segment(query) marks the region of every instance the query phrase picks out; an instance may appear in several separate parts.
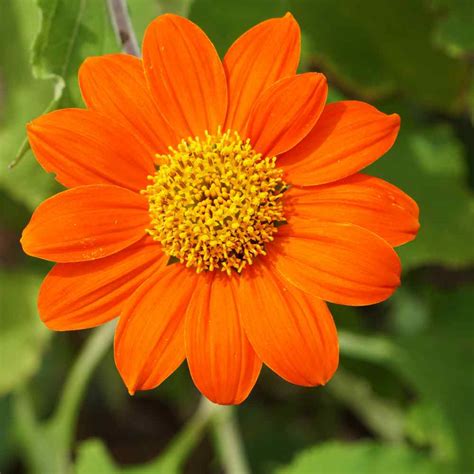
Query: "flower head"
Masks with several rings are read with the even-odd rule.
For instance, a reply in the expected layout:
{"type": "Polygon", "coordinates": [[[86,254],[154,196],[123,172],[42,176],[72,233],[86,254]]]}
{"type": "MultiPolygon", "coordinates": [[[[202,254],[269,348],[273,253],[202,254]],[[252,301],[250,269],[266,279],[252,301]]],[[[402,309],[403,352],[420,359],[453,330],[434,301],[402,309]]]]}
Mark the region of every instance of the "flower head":
{"type": "Polygon", "coordinates": [[[300,29],[291,14],[262,22],[238,38],[221,61],[208,37],[191,21],[174,15],[161,15],[148,26],[143,43],[143,59],[117,54],[86,59],[79,72],[79,82],[87,109],[63,109],[41,116],[28,125],[29,142],[40,164],[68,189],[40,204],[23,234],[22,243],[25,253],[57,263],[42,283],[39,298],[40,317],[51,330],[71,330],[93,327],[119,316],[115,340],[115,362],[130,392],[158,387],[186,358],[196,387],[211,400],[225,404],[240,403],[248,396],[264,363],[289,382],[307,386],[325,384],[338,366],[337,332],[325,301],[347,305],[369,305],[387,299],[400,283],[400,262],[393,248],[414,238],[419,227],[417,204],[395,186],[358,172],[384,154],[394,143],[400,125],[398,115],[386,115],[363,102],[345,101],[326,105],[327,85],[324,75],[316,73],[296,74],[300,50],[300,29]]]}

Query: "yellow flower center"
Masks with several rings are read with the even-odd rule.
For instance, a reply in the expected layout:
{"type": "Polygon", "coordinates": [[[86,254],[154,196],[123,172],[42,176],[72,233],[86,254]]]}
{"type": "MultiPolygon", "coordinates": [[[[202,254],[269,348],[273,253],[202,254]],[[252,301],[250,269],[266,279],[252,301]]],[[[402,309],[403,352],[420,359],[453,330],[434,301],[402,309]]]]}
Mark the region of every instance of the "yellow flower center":
{"type": "Polygon", "coordinates": [[[229,130],[223,134],[220,129],[216,135],[205,134],[204,139],[190,138],[183,141],[167,155],[157,155],[157,161],[160,165],[154,176],[150,176],[152,183],[142,192],[148,197],[151,222],[148,232],[154,239],[162,244],[164,252],[174,260],[195,268],[197,272],[220,269],[230,275],[233,269],[240,273],[245,266],[252,264],[257,255],[265,255],[265,244],[272,241],[278,225],[284,221],[282,195],[287,187],[282,178],[282,170],[275,166],[276,157],[263,157],[251,147],[249,140],[243,141],[238,133],[229,130]]]}

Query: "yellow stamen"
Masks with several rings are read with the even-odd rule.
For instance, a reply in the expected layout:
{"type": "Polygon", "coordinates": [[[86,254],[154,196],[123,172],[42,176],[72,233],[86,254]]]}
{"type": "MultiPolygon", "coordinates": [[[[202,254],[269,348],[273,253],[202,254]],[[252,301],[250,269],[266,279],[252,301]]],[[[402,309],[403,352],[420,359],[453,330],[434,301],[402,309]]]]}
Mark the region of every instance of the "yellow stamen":
{"type": "Polygon", "coordinates": [[[230,274],[233,269],[240,273],[245,266],[252,264],[256,256],[265,254],[265,244],[271,241],[278,227],[274,224],[284,220],[282,198],[286,185],[282,178],[282,171],[275,166],[275,157],[263,157],[252,149],[249,140],[243,141],[237,132],[228,131],[223,133],[219,130],[216,135],[205,134],[204,138],[189,138],[183,141],[167,155],[157,155],[157,161],[161,166],[151,178],[152,183],[143,192],[148,198],[151,223],[148,233],[162,244],[164,252],[189,267],[194,267],[197,272],[219,269],[230,274]]]}

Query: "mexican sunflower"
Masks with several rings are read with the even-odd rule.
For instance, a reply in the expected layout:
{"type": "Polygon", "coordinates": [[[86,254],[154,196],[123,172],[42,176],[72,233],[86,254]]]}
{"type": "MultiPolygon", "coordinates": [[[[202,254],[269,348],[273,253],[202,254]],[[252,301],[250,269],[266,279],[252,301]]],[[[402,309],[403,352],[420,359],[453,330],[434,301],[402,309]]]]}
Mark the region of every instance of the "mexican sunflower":
{"type": "Polygon", "coordinates": [[[327,104],[327,82],[321,73],[296,74],[300,52],[300,29],[291,14],[259,23],[234,42],[222,61],[203,30],[185,18],[167,14],[154,19],[145,32],[141,59],[123,53],[88,58],[79,69],[79,83],[87,109],[61,109],[36,118],[27,126],[30,145],[39,163],[68,189],[44,201],[35,211],[21,238],[23,249],[29,255],[57,262],[40,287],[39,314],[49,328],[60,331],[90,328],[119,317],[114,344],[116,365],[130,393],[157,387],[186,359],[195,385],[208,399],[221,404],[238,404],[248,396],[264,363],[286,381],[306,387],[325,384],[338,366],[338,340],[335,326],[326,302],[347,305],[370,305],[387,299],[400,283],[400,262],[393,248],[413,239],[419,227],[417,204],[390,183],[358,172],[382,156],[394,143],[400,126],[399,115],[387,115],[360,101],[345,101],[327,104]]]}

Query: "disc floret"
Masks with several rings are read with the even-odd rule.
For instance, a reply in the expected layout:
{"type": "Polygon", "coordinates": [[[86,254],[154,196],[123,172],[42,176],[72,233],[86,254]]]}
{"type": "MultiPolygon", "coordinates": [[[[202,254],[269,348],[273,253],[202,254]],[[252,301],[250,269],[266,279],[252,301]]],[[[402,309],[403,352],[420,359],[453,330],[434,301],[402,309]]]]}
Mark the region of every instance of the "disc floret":
{"type": "Polygon", "coordinates": [[[205,134],[203,140],[197,137],[184,140],[175,149],[171,147],[168,155],[157,155],[157,161],[160,165],[155,174],[149,177],[151,183],[143,192],[148,198],[151,221],[148,233],[161,244],[165,253],[189,267],[194,267],[198,273],[204,271],[221,270],[230,274],[233,269],[240,273],[246,265],[251,265],[257,256],[266,254],[265,245],[272,241],[279,222],[284,221],[282,195],[287,187],[282,178],[282,170],[275,166],[276,157],[263,157],[252,148],[249,140],[242,140],[237,132],[229,130],[223,133],[219,130],[215,135],[205,134]]]}

